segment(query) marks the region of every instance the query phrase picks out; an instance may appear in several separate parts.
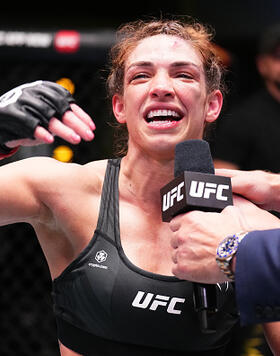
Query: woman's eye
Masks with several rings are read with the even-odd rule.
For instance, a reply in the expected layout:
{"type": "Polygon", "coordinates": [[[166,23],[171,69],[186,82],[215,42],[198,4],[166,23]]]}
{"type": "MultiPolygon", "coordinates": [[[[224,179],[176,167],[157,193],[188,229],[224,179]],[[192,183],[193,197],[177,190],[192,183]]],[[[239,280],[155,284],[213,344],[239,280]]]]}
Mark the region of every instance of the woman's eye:
{"type": "Polygon", "coordinates": [[[193,79],[193,75],[188,73],[178,73],[176,76],[179,78],[189,79],[193,79]]]}
{"type": "Polygon", "coordinates": [[[139,73],[135,75],[132,77],[132,80],[143,79],[147,78],[149,76],[145,73],[139,73]]]}

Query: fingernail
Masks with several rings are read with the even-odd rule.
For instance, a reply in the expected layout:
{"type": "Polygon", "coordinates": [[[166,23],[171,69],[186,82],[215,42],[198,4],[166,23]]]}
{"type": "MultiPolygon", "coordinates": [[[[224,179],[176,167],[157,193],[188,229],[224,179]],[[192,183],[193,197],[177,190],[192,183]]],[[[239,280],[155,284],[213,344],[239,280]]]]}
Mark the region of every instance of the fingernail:
{"type": "Polygon", "coordinates": [[[47,142],[49,143],[53,143],[54,141],[54,137],[50,134],[45,136],[47,142]]]}
{"type": "Polygon", "coordinates": [[[95,124],[92,122],[90,122],[90,128],[93,130],[97,129],[96,128],[95,124]]]}
{"type": "Polygon", "coordinates": [[[76,142],[80,142],[81,138],[80,136],[74,133],[72,135],[72,139],[76,142]]]}
{"type": "Polygon", "coordinates": [[[93,132],[91,130],[87,130],[86,133],[87,138],[90,140],[92,140],[94,136],[93,132]]]}

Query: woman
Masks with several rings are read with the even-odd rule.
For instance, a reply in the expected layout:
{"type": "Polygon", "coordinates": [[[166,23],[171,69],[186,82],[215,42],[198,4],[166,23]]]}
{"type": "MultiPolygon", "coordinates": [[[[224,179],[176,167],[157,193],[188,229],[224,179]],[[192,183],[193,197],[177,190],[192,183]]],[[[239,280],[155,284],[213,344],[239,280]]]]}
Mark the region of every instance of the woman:
{"type": "MultiPolygon", "coordinates": [[[[110,354],[135,355],[223,355],[231,333],[238,320],[231,285],[221,285],[218,289],[219,311],[210,318],[217,330],[214,334],[201,334],[192,299],[192,284],[175,278],[172,274],[172,266],[169,224],[162,222],[159,189],[173,178],[175,144],[188,139],[201,139],[207,124],[214,122],[220,113],[222,102],[222,94],[220,90],[221,70],[210,42],[210,35],[202,25],[160,20],[145,23],[141,21],[127,25],[120,32],[121,38],[112,51],[112,69],[108,81],[114,114],[119,124],[126,127],[129,133],[127,151],[123,159],[105,160],[89,163],[83,166],[75,164],[63,164],[49,158],[33,158],[1,167],[0,182],[2,189],[0,196],[1,225],[22,221],[30,223],[35,230],[48,263],[53,282],[55,312],[62,355],[106,355],[110,354]]],[[[48,130],[40,126],[35,129],[34,136],[37,142],[51,142],[53,133],[71,142],[79,143],[80,138],[91,140],[94,126],[88,117],[75,104],[71,104],[72,111],[67,111],[62,117],[62,122],[54,118],[49,121],[48,130]]],[[[8,147],[31,143],[25,140],[4,142],[8,147]]]]}

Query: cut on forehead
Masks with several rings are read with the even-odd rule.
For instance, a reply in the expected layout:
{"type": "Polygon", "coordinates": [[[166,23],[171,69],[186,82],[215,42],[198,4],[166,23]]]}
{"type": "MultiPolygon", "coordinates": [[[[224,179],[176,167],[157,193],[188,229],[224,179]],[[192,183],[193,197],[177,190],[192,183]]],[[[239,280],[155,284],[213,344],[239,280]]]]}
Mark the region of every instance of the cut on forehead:
{"type": "MultiPolygon", "coordinates": [[[[134,55],[134,52],[138,54],[139,50],[143,51],[143,49],[148,53],[144,55],[149,58],[153,53],[156,57],[165,53],[167,56],[171,54],[177,55],[189,53],[195,53],[195,57],[199,57],[199,62],[203,62],[203,57],[202,59],[201,53],[192,41],[188,37],[186,38],[178,35],[172,34],[159,33],[161,34],[151,34],[132,43],[128,47],[124,54],[123,58],[123,63],[126,67],[127,62],[129,62],[134,55]]],[[[180,60],[178,58],[178,63],[180,60]]]]}
{"type": "Polygon", "coordinates": [[[125,64],[126,69],[130,67],[134,62],[141,63],[144,67],[144,62],[146,62],[146,66],[149,65],[155,61],[156,62],[162,60],[167,60],[175,67],[181,66],[192,63],[197,66],[201,67],[203,60],[199,51],[192,45],[191,41],[181,38],[177,36],[165,35],[157,35],[153,36],[147,37],[138,42],[136,46],[132,50],[125,58],[125,64]]]}

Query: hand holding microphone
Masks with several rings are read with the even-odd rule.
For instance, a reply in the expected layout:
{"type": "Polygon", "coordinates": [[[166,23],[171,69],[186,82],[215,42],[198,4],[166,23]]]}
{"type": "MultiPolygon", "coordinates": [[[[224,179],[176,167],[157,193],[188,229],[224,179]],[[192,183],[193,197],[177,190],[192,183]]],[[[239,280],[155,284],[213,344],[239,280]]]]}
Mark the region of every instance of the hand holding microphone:
{"type": "MultiPolygon", "coordinates": [[[[175,160],[174,171],[175,179],[161,189],[162,211],[162,217],[163,221],[169,222],[176,216],[183,213],[194,210],[219,212],[227,206],[232,205],[231,183],[229,177],[214,176],[214,168],[208,142],[200,140],[188,140],[177,145],[175,152],[175,160]]],[[[202,332],[207,333],[215,332],[215,329],[209,326],[208,321],[208,314],[213,313],[217,310],[216,291],[216,285],[198,283],[194,283],[194,305],[199,317],[200,324],[202,332]]],[[[176,219],[171,224],[171,229],[177,232],[176,219]]],[[[173,242],[173,248],[178,247],[173,242]]]]}
{"type": "Polygon", "coordinates": [[[216,262],[217,247],[225,237],[244,231],[280,229],[280,220],[275,216],[267,211],[260,208],[251,202],[239,196],[234,196],[234,206],[228,206],[219,213],[197,211],[193,211],[175,217],[170,223],[170,227],[173,233],[171,240],[171,244],[174,250],[172,258],[174,263],[172,270],[173,274],[178,278],[201,283],[221,283],[229,280],[221,270],[216,262]]]}

